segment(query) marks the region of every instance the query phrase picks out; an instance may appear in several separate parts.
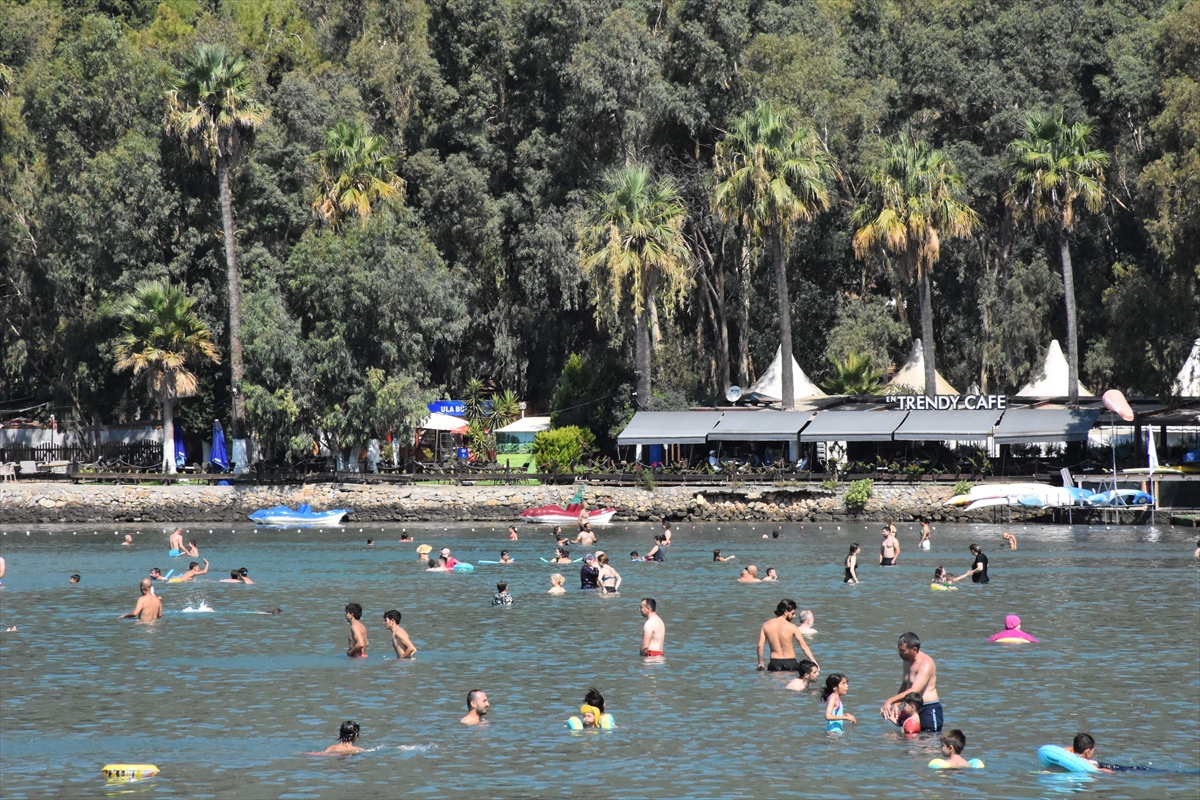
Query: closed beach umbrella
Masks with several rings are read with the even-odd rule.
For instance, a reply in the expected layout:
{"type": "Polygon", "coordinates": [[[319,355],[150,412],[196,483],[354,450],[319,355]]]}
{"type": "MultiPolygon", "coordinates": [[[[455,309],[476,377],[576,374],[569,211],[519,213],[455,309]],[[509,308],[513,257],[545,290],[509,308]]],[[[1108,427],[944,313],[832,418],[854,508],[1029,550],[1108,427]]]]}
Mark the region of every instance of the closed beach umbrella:
{"type": "Polygon", "coordinates": [[[187,464],[186,451],[184,444],[184,433],[180,424],[177,421],[174,425],[174,445],[176,468],[182,467],[187,464]]]}
{"type": "Polygon", "coordinates": [[[214,420],[213,431],[213,440],[210,458],[210,464],[215,471],[220,472],[227,472],[229,469],[229,461],[226,450],[224,433],[221,424],[218,420],[214,420]]]}

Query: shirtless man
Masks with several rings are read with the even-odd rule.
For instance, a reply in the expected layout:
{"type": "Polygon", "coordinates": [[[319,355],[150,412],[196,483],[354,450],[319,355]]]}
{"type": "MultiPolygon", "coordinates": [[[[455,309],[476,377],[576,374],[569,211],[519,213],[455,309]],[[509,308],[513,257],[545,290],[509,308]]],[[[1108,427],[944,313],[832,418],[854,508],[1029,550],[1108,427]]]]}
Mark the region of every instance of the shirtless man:
{"type": "Polygon", "coordinates": [[[133,539],[131,534],[126,534],[122,543],[122,546],[131,546],[134,544],[133,539]]]}
{"type": "Polygon", "coordinates": [[[399,659],[412,658],[417,651],[404,628],[400,626],[401,618],[401,613],[395,610],[390,610],[384,613],[385,625],[391,633],[391,642],[399,659]]]}
{"type": "Polygon", "coordinates": [[[596,543],[597,539],[588,522],[579,532],[576,538],[571,540],[571,543],[576,543],[585,546],[589,546],[596,543]]]}
{"type": "MultiPolygon", "coordinates": [[[[1015,538],[1012,534],[1008,532],[1002,533],[1002,537],[1008,544],[1011,550],[1017,550],[1017,543],[1015,538]]],[[[1200,550],[1200,547],[1197,548],[1200,550]]]]}
{"type": "Polygon", "coordinates": [[[127,614],[121,615],[120,619],[135,618],[147,622],[162,618],[162,607],[161,600],[152,592],[152,581],[148,578],[142,578],[139,585],[141,596],[138,600],[133,611],[127,614]]]}
{"type": "Polygon", "coordinates": [[[164,577],[159,568],[155,567],[150,569],[150,578],[152,581],[163,580],[168,580],[164,577]]]}
{"type": "Polygon", "coordinates": [[[467,698],[467,703],[468,713],[459,721],[465,725],[475,725],[487,723],[485,716],[490,708],[490,704],[486,693],[481,690],[476,689],[469,692],[467,698]]]}
{"type": "Polygon", "coordinates": [[[179,576],[179,581],[191,581],[195,576],[206,574],[209,570],[209,563],[207,559],[202,559],[204,562],[204,570],[198,569],[199,565],[197,562],[190,562],[189,569],[179,576]]]}
{"type": "Polygon", "coordinates": [[[178,528],[169,536],[169,550],[181,553],[184,551],[183,530],[182,528],[178,528]]]}
{"type": "Polygon", "coordinates": [[[921,642],[916,633],[906,632],[899,637],[897,647],[899,656],[904,664],[902,681],[899,692],[886,700],[880,712],[883,717],[895,723],[900,711],[900,704],[906,694],[912,692],[919,693],[924,704],[919,713],[921,731],[941,731],[944,720],[944,713],[936,687],[936,665],[933,659],[921,651],[921,642]]]}
{"type": "Polygon", "coordinates": [[[656,600],[649,598],[645,598],[641,602],[640,607],[641,615],[647,619],[643,627],[643,632],[639,654],[644,657],[655,657],[664,655],[665,626],[662,620],[656,613],[656,600]]]}
{"type": "Polygon", "coordinates": [[[347,657],[366,657],[368,644],[367,630],[361,621],[362,609],[358,603],[348,603],[345,608],[346,621],[350,624],[350,632],[348,638],[348,644],[347,657]]]}
{"type": "Polygon", "coordinates": [[[777,604],[774,617],[762,625],[756,647],[757,670],[780,671],[798,671],[798,666],[793,647],[793,640],[799,643],[807,658],[815,663],[817,661],[797,626],[792,622],[797,612],[797,605],[793,600],[785,598],[777,604]],[[769,643],[770,659],[766,667],[763,662],[763,646],[769,643]]]}
{"type": "Polygon", "coordinates": [[[812,635],[817,633],[816,629],[812,627],[815,620],[813,612],[807,609],[799,611],[798,617],[799,623],[798,628],[801,634],[806,635],[812,635]]]}
{"type": "Polygon", "coordinates": [[[224,582],[248,584],[252,584],[254,583],[248,576],[248,570],[243,567],[243,568],[231,570],[230,577],[231,578],[223,579],[219,582],[224,582]]]}
{"type": "Polygon", "coordinates": [[[761,579],[757,578],[757,567],[754,565],[749,565],[742,570],[738,579],[738,583],[753,583],[762,582],[761,579]]]}
{"type": "Polygon", "coordinates": [[[885,538],[881,544],[879,566],[895,566],[900,552],[900,546],[899,542],[890,526],[883,528],[882,533],[885,538]]]}

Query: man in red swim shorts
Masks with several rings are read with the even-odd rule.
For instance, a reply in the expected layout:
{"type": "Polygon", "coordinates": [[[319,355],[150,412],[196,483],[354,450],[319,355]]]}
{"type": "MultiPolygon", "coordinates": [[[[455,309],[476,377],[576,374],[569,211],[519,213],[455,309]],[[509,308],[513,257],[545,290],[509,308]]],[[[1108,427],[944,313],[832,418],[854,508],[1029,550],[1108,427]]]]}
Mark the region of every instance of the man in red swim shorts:
{"type": "Polygon", "coordinates": [[[640,651],[640,655],[644,657],[662,656],[665,637],[665,626],[662,620],[656,613],[656,601],[652,598],[646,598],[641,601],[640,608],[642,616],[647,619],[644,625],[640,651]]]}

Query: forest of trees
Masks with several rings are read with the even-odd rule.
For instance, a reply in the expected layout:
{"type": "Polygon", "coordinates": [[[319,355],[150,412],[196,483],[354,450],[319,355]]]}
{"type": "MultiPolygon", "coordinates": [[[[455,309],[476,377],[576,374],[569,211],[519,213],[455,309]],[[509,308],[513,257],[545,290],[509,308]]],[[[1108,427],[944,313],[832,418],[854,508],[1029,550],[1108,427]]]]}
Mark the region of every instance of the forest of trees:
{"type": "Polygon", "coordinates": [[[194,392],[173,413],[191,431],[241,415],[263,439],[301,452],[318,429],[352,441],[402,425],[428,397],[457,395],[474,378],[597,430],[636,405],[667,409],[716,400],[732,382],[746,387],[773,359],[783,325],[798,363],[819,384],[846,374],[847,361],[886,374],[920,337],[942,373],[958,389],[1011,393],[1029,379],[1051,338],[1077,342],[1079,380],[1094,389],[1165,395],[1200,330],[1200,0],[373,0],[10,0],[0,10],[0,404],[83,426],[159,414],[155,393],[121,369],[122,309],[149,281],[178,289],[211,333],[216,352],[191,364],[194,392]]]}

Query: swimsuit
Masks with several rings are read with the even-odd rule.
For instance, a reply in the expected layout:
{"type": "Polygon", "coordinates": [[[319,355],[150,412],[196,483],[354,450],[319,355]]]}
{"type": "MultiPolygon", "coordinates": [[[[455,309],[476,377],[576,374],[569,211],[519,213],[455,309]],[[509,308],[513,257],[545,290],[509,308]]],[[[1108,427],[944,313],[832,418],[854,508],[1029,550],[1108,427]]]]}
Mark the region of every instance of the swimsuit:
{"type": "MultiPolygon", "coordinates": [[[[843,720],[826,720],[826,728],[827,732],[843,732],[843,720]]],[[[839,699],[834,710],[834,715],[839,716],[843,714],[843,705],[840,699],[839,699]]]]}
{"type": "Polygon", "coordinates": [[[925,539],[920,542],[919,548],[923,550],[930,550],[930,540],[925,539]]]}
{"type": "Polygon", "coordinates": [[[664,651],[655,651],[647,650],[644,655],[644,657],[658,657],[664,655],[664,651]]]}
{"type": "Polygon", "coordinates": [[[880,566],[894,566],[895,564],[894,557],[882,557],[880,566]]]}
{"type": "Polygon", "coordinates": [[[799,666],[796,658],[777,658],[771,657],[767,667],[768,672],[789,671],[798,671],[799,666]]]}
{"type": "Polygon", "coordinates": [[[848,583],[854,580],[851,569],[849,565],[845,566],[844,583],[848,583]]]}
{"type": "Polygon", "coordinates": [[[649,558],[653,561],[658,562],[665,562],[665,555],[663,554],[661,545],[649,558]]]}
{"type": "Polygon", "coordinates": [[[921,731],[930,731],[935,732],[941,730],[944,722],[944,712],[940,701],[923,704],[919,713],[919,717],[921,725],[921,731]]]}

